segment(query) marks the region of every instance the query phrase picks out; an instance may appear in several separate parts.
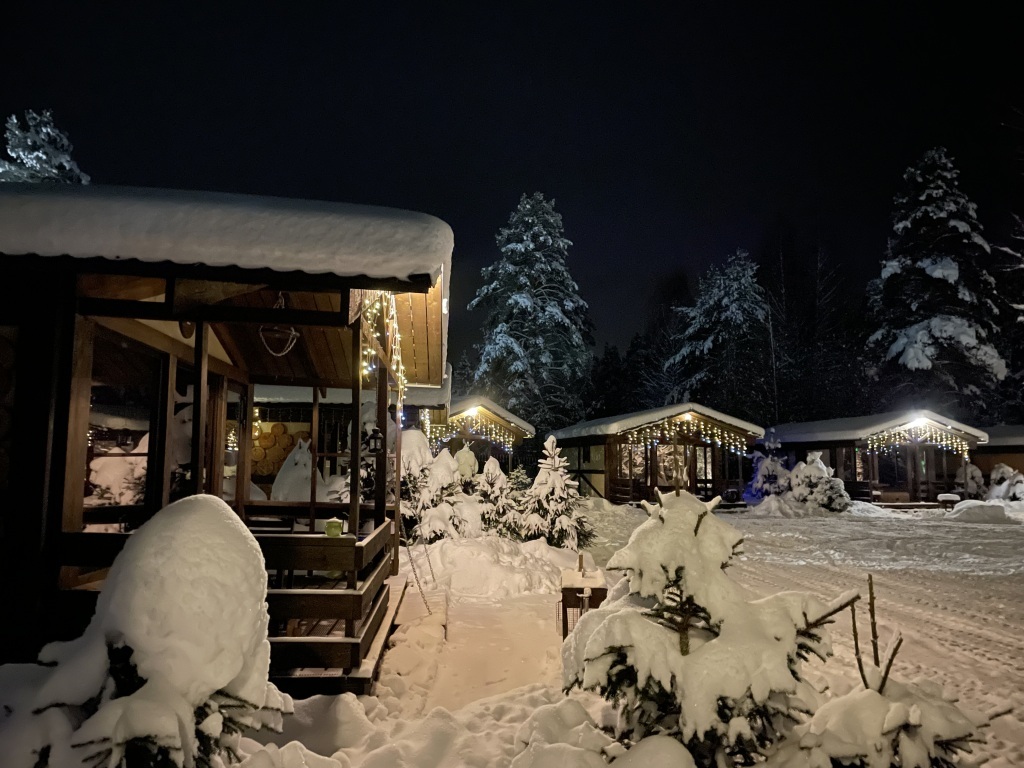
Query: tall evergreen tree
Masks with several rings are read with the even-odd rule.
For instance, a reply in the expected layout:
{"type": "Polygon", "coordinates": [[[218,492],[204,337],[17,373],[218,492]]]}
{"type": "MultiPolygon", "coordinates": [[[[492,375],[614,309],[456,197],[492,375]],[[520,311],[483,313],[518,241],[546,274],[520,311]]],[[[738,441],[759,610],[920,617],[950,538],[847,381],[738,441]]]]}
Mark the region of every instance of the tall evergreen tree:
{"type": "Polygon", "coordinates": [[[680,364],[682,369],[672,402],[680,402],[691,399],[759,423],[773,422],[765,366],[769,310],[764,291],[757,281],[757,267],[745,250],[737,250],[722,268],[712,265],[700,280],[695,305],[678,309],[682,328],[675,338],[675,354],[664,363],[665,367],[680,364]]]}
{"type": "Polygon", "coordinates": [[[535,425],[539,434],[582,420],[585,411],[582,393],[590,372],[593,340],[588,304],[581,297],[567,265],[567,251],[572,242],[563,236],[562,216],[554,210],[554,202],[539,192],[523,196],[496,238],[502,257],[481,271],[485,282],[469,305],[470,311],[479,308],[486,313],[482,323],[484,335],[480,359],[474,377],[478,390],[486,392],[535,425]]]}
{"type": "Polygon", "coordinates": [[[1006,373],[1006,364],[992,342],[998,331],[998,308],[994,300],[996,282],[986,269],[992,250],[982,234],[975,206],[959,188],[958,172],[943,147],[929,149],[919,162],[904,172],[904,189],[895,197],[892,232],[880,275],[869,287],[870,312],[875,330],[868,340],[868,351],[878,363],[877,374],[893,406],[913,396],[916,405],[923,401],[937,409],[977,416],[1006,373]]]}
{"type": "Polygon", "coordinates": [[[72,146],[66,134],[56,127],[50,110],[45,110],[40,114],[29,110],[25,112],[24,126],[14,114],[8,118],[5,132],[6,150],[11,160],[0,159],[0,182],[55,182],[88,184],[91,178],[81,171],[71,156],[72,146]]]}
{"type": "Polygon", "coordinates": [[[623,414],[637,409],[633,395],[635,384],[633,373],[616,346],[606,343],[602,355],[594,360],[592,375],[593,393],[587,413],[588,418],[600,418],[623,414]]]}

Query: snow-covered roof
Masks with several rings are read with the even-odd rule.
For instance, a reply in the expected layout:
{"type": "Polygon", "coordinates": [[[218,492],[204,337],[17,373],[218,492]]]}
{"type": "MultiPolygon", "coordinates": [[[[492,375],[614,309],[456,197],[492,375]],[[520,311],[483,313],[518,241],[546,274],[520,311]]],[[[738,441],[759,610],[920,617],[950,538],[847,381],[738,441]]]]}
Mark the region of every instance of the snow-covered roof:
{"type": "MultiPolygon", "coordinates": [[[[419,386],[406,386],[402,404],[408,406],[439,408],[448,406],[451,396],[451,383],[452,369],[448,363],[441,387],[419,386]]],[[[312,403],[312,388],[307,386],[273,385],[255,384],[254,389],[254,400],[259,404],[312,403]]],[[[329,404],[351,404],[351,390],[347,388],[327,388],[325,396],[320,398],[320,403],[329,404]]],[[[374,402],[376,397],[374,390],[363,390],[363,401],[374,402]]]]}
{"type": "Polygon", "coordinates": [[[997,426],[986,427],[985,431],[988,436],[988,441],[985,445],[990,448],[1013,447],[1020,447],[1024,446],[1024,425],[999,425],[997,426]]]}
{"type": "Polygon", "coordinates": [[[985,431],[960,423],[940,414],[926,410],[896,411],[870,415],[815,421],[783,424],[770,428],[769,433],[774,432],[774,438],[784,443],[820,443],[859,440],[863,440],[875,434],[923,420],[960,432],[979,443],[986,443],[988,436],[985,431]]]}
{"type": "Polygon", "coordinates": [[[0,183],[0,253],[48,256],[94,257],[237,267],[406,280],[415,275],[429,275],[432,283],[442,272],[449,273],[454,240],[450,225],[428,214],[381,207],[288,198],[209,192],[91,185],[0,183]]]}
{"type": "Polygon", "coordinates": [[[693,402],[688,402],[611,417],[586,421],[552,432],[558,441],[581,437],[615,435],[637,429],[688,413],[694,413],[720,422],[755,437],[763,437],[764,429],[758,426],[693,402]]]}
{"type": "Polygon", "coordinates": [[[482,408],[500,417],[512,425],[518,428],[530,436],[534,435],[536,431],[533,425],[518,417],[485,397],[477,395],[471,395],[452,402],[449,409],[449,421],[475,408],[482,408]]]}

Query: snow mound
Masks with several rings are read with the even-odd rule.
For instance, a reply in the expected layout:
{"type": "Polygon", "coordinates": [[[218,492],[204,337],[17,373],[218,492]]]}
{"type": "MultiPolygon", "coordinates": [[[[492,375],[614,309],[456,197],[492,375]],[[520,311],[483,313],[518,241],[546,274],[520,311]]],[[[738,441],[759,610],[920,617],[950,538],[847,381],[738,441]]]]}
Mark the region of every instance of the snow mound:
{"type": "Polygon", "coordinates": [[[1000,524],[1019,524],[1018,520],[1008,516],[1002,503],[976,500],[966,500],[957,504],[945,515],[944,519],[954,521],[969,523],[1000,524]]]}
{"type": "Polygon", "coordinates": [[[835,513],[818,506],[811,506],[780,495],[768,495],[747,513],[748,516],[755,517],[790,518],[827,517],[832,517],[835,513]]]}
{"type": "MultiPolygon", "coordinates": [[[[504,598],[522,594],[557,593],[561,587],[561,570],[577,568],[577,552],[551,547],[542,540],[516,542],[494,535],[486,535],[479,538],[442,539],[424,547],[416,544],[403,559],[403,571],[410,569],[409,556],[425,587],[430,587],[431,568],[437,583],[447,585],[453,600],[468,598],[504,598]]],[[[596,568],[593,557],[584,552],[584,565],[589,571],[596,568]]]]}
{"type": "MultiPolygon", "coordinates": [[[[37,738],[35,750],[46,744],[52,765],[78,765],[92,743],[111,748],[111,765],[117,764],[121,752],[131,740],[154,741],[186,759],[195,756],[199,731],[217,741],[231,719],[235,727],[280,726],[280,712],[291,711],[291,700],[268,682],[270,652],[266,596],[267,578],[262,553],[253,535],[224,501],[211,495],[195,495],[166,506],[129,538],[106,576],[92,621],[79,639],[45,645],[37,661],[46,666],[28,690],[4,689],[2,703],[11,717],[0,725],[0,743],[17,732],[37,738]],[[243,705],[219,712],[218,701],[224,698],[243,705]],[[200,724],[200,711],[212,710],[200,724]]],[[[27,756],[14,754],[6,765],[20,766],[27,756]]]]}

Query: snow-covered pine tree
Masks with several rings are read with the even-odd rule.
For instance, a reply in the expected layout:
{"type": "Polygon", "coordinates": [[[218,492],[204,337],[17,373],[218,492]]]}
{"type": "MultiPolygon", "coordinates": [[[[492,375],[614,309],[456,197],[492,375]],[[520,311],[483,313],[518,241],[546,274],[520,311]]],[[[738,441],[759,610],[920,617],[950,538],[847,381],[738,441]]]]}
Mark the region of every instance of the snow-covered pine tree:
{"type": "Polygon", "coordinates": [[[475,479],[475,490],[485,505],[481,514],[484,530],[494,532],[504,537],[516,539],[520,538],[520,520],[518,500],[496,458],[490,457],[485,463],[483,470],[475,479]]]}
{"type": "Polygon", "coordinates": [[[71,158],[72,146],[66,134],[56,127],[50,110],[45,110],[40,114],[28,109],[24,117],[24,126],[15,114],[8,117],[5,130],[6,150],[11,160],[0,158],[0,182],[54,182],[88,184],[91,178],[79,169],[76,162],[71,158]]]}
{"type": "Polygon", "coordinates": [[[763,453],[759,450],[755,450],[751,456],[753,467],[753,475],[744,492],[743,497],[749,503],[756,504],[767,496],[785,494],[790,488],[790,473],[780,458],[772,453],[763,453]]]}
{"type": "Polygon", "coordinates": [[[745,250],[737,250],[723,267],[712,265],[700,280],[695,305],[679,308],[682,329],[675,338],[675,354],[663,363],[666,369],[677,364],[682,366],[682,375],[671,398],[675,402],[692,399],[754,421],[763,421],[765,402],[769,399],[762,370],[766,351],[766,334],[769,312],[764,292],[756,279],[757,267],[745,250]]]}
{"type": "Polygon", "coordinates": [[[928,150],[920,161],[903,173],[904,189],[894,198],[893,228],[880,276],[869,285],[869,305],[874,331],[868,339],[868,351],[877,362],[877,374],[893,406],[911,394],[919,404],[923,394],[931,406],[944,412],[967,412],[977,416],[979,407],[1006,375],[1006,364],[993,342],[998,330],[998,308],[994,299],[996,282],[986,268],[991,256],[991,247],[982,235],[975,204],[959,189],[959,173],[943,147],[928,150]]]}
{"type": "Polygon", "coordinates": [[[483,284],[468,308],[484,310],[481,358],[473,376],[477,390],[486,390],[497,401],[536,425],[539,433],[580,421],[585,414],[582,392],[589,376],[593,341],[589,309],[567,267],[567,253],[571,242],[563,236],[562,216],[554,210],[554,203],[539,192],[522,196],[517,207],[496,237],[501,254],[498,261],[482,270],[483,284]]]}
{"type": "Polygon", "coordinates": [[[617,738],[634,744],[649,735],[668,734],[684,744],[699,766],[752,765],[818,702],[818,692],[802,677],[801,662],[813,655],[823,659],[832,654],[826,628],[833,616],[859,598],[856,592],[845,593],[827,606],[806,593],[784,592],[751,602],[724,570],[740,549],[743,537],[737,529],[711,514],[716,503],[706,504],[685,491],[659,496],[659,505],[644,504],[651,518],[636,528],[627,545],[611,556],[606,568],[626,573],[601,606],[582,615],[562,648],[564,689],[577,687],[597,692],[618,706],[617,738]]]}
{"type": "Polygon", "coordinates": [[[525,540],[544,538],[551,546],[577,550],[588,547],[596,535],[593,528],[582,511],[583,501],[578,492],[577,482],[569,478],[567,469],[568,461],[562,457],[554,436],[549,436],[544,443],[544,458],[540,460],[538,474],[531,488],[523,494],[521,510],[521,532],[525,540]]]}

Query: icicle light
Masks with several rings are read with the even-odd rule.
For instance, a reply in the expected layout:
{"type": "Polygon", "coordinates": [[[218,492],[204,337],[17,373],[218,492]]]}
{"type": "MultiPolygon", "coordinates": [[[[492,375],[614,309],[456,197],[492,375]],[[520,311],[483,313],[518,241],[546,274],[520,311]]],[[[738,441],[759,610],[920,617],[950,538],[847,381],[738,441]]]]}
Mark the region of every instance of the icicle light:
{"type": "Polygon", "coordinates": [[[689,412],[665,419],[660,422],[635,429],[627,433],[628,445],[633,446],[644,446],[649,447],[663,443],[672,443],[678,440],[685,443],[699,440],[706,444],[721,447],[732,453],[745,453],[747,449],[747,434],[729,430],[716,423],[704,420],[697,414],[689,412]]]}
{"type": "Polygon", "coordinates": [[[924,420],[919,420],[905,425],[885,430],[868,436],[868,452],[875,453],[897,446],[912,443],[932,445],[968,458],[970,447],[968,442],[952,430],[924,420]]]}

